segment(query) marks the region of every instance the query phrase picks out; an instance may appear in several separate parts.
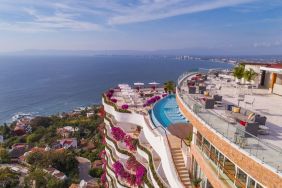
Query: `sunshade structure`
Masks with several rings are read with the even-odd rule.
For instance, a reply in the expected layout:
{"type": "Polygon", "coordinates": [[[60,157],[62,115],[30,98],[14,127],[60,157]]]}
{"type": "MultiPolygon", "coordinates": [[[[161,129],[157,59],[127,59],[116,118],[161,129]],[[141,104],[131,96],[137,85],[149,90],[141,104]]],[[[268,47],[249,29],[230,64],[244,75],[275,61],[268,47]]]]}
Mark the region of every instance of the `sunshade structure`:
{"type": "Polygon", "coordinates": [[[151,82],[147,84],[152,85],[152,89],[155,90],[156,89],[156,85],[159,85],[160,83],[153,81],[155,82],[151,82]]]}
{"type": "Polygon", "coordinates": [[[137,82],[133,84],[136,86],[143,86],[145,84],[141,82],[137,82]]]}
{"type": "Polygon", "coordinates": [[[149,85],[159,85],[160,83],[153,81],[155,82],[150,82],[149,85]]]}
{"type": "Polygon", "coordinates": [[[140,82],[137,82],[133,84],[135,85],[137,90],[139,91],[140,90],[140,86],[144,86],[144,83],[140,82]]]}

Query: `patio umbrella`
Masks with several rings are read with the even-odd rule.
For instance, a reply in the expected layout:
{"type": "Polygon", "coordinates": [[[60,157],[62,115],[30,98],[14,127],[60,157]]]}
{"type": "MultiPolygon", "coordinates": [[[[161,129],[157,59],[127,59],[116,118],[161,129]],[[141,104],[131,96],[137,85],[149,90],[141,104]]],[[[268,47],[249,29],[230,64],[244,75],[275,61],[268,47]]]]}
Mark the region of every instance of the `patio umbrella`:
{"type": "Polygon", "coordinates": [[[145,84],[141,82],[137,82],[133,84],[136,86],[143,86],[145,84]]]}
{"type": "Polygon", "coordinates": [[[160,83],[153,81],[155,82],[150,82],[149,85],[159,85],[160,83]]]}
{"type": "Polygon", "coordinates": [[[133,84],[138,87],[135,88],[139,91],[140,90],[140,86],[143,86],[145,84],[141,82],[137,82],[133,84]]]}
{"type": "Polygon", "coordinates": [[[152,89],[155,90],[157,84],[158,85],[160,83],[153,81],[155,82],[150,82],[149,85],[152,85],[152,89]]]}

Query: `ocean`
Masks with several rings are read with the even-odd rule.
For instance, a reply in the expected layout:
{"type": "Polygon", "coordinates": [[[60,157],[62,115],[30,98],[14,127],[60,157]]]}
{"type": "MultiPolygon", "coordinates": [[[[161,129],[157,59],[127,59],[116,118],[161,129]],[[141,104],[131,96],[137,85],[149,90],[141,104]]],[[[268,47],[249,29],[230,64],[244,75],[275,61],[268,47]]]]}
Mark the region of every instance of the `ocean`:
{"type": "Polygon", "coordinates": [[[230,68],[232,65],[216,62],[197,60],[177,60],[171,57],[137,56],[0,56],[0,123],[9,122],[12,116],[18,113],[32,113],[36,115],[48,115],[60,112],[65,112],[70,111],[76,107],[101,103],[101,94],[108,89],[115,86],[120,83],[125,83],[132,84],[135,82],[141,82],[148,83],[154,81],[161,83],[170,80],[176,81],[178,76],[182,73],[189,70],[195,70],[199,68],[230,68]]]}

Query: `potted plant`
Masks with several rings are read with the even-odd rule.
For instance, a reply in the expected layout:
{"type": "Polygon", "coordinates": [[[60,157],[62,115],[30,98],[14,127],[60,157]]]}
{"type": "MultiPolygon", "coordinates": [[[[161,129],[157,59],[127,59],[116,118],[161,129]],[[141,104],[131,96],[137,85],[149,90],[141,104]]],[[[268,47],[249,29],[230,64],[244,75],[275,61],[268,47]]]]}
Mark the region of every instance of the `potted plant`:
{"type": "Polygon", "coordinates": [[[201,178],[195,178],[191,180],[193,181],[192,182],[195,188],[199,188],[200,186],[200,184],[202,180],[201,178]]]}
{"type": "Polygon", "coordinates": [[[242,64],[239,65],[235,67],[234,67],[233,71],[233,75],[236,79],[236,82],[240,82],[240,81],[244,76],[244,72],[245,68],[244,65],[240,65],[242,64]]]}

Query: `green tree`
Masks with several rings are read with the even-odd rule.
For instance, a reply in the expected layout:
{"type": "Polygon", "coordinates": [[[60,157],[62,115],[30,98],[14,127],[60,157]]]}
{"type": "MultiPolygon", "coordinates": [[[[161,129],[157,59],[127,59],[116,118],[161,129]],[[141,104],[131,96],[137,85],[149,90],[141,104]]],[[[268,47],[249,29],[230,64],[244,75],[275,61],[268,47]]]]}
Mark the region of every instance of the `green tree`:
{"type": "Polygon", "coordinates": [[[65,181],[62,181],[52,177],[53,178],[50,178],[48,179],[46,187],[49,188],[60,188],[69,187],[67,186],[65,181]]]}
{"type": "Polygon", "coordinates": [[[164,87],[165,91],[171,94],[171,93],[175,91],[175,83],[172,81],[167,81],[164,85],[164,87]]]}
{"type": "Polygon", "coordinates": [[[258,74],[252,69],[250,67],[250,69],[245,71],[244,74],[244,79],[249,82],[252,80],[254,80],[258,74]]]}
{"type": "Polygon", "coordinates": [[[41,167],[47,167],[49,165],[50,161],[48,159],[47,155],[41,152],[34,152],[32,153],[31,153],[27,156],[26,161],[27,163],[31,164],[36,167],[38,166],[41,167]]]}
{"type": "Polygon", "coordinates": [[[101,168],[97,168],[93,169],[93,168],[89,170],[89,175],[93,177],[94,178],[100,178],[103,173],[103,169],[101,168]]]}
{"type": "Polygon", "coordinates": [[[18,187],[19,181],[19,175],[11,171],[10,169],[6,168],[0,168],[0,187],[10,188],[14,187],[18,187]]]}
{"type": "Polygon", "coordinates": [[[45,127],[49,127],[52,123],[52,118],[50,117],[39,116],[34,118],[33,118],[30,123],[30,126],[31,124],[32,128],[36,128],[40,126],[45,127]]]}
{"type": "Polygon", "coordinates": [[[244,74],[245,66],[241,64],[239,65],[235,67],[234,66],[233,72],[233,76],[238,79],[239,79],[243,78],[244,74]]]}
{"type": "Polygon", "coordinates": [[[34,186],[37,188],[61,188],[68,187],[68,185],[63,181],[57,179],[49,174],[45,173],[41,168],[33,168],[29,174],[29,175],[25,177],[24,182],[26,187],[30,187],[34,186]]]}
{"type": "Polygon", "coordinates": [[[3,163],[1,164],[5,163],[9,163],[10,161],[10,157],[6,149],[0,147],[0,164],[3,163]]]}

